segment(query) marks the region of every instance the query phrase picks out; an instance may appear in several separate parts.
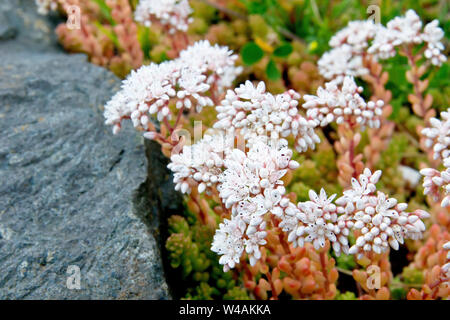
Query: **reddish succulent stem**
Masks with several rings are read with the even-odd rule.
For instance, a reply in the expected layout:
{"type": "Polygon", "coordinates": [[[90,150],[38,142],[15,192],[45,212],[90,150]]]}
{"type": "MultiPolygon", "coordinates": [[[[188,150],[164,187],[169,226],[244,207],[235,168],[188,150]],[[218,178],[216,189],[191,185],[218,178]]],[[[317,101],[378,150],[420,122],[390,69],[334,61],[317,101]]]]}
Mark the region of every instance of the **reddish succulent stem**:
{"type": "Polygon", "coordinates": [[[173,129],[170,125],[166,117],[165,119],[164,117],[163,122],[165,126],[166,124],[166,126],[171,133],[173,132],[173,129]]]}
{"type": "Polygon", "coordinates": [[[279,235],[279,239],[282,246],[286,253],[286,254],[290,254],[290,249],[289,244],[285,241],[283,232],[280,232],[279,235]]]}
{"type": "Polygon", "coordinates": [[[328,274],[327,270],[326,257],[327,254],[325,250],[322,250],[320,253],[320,259],[322,270],[323,275],[325,278],[325,285],[328,292],[329,286],[328,274]]]}
{"type": "Polygon", "coordinates": [[[280,228],[278,228],[278,223],[274,216],[272,216],[271,219],[271,221],[274,227],[279,229],[277,231],[279,240],[285,252],[285,254],[290,254],[290,249],[289,245],[284,238],[284,234],[280,228]]]}
{"type": "MultiPolygon", "coordinates": [[[[436,294],[438,293],[439,285],[450,280],[447,278],[441,277],[441,278],[437,280],[433,283],[429,285],[429,288],[432,289],[431,298],[434,299],[436,298],[436,294]]],[[[425,293],[424,296],[424,298],[427,298],[428,296],[429,295],[425,293]]]]}
{"type": "Polygon", "coordinates": [[[352,166],[353,170],[352,176],[355,178],[357,178],[356,168],[354,163],[354,159],[355,147],[353,137],[350,141],[349,148],[349,157],[350,165],[352,166]]]}
{"type": "Polygon", "coordinates": [[[420,114],[417,115],[423,117],[424,117],[427,111],[425,106],[424,105],[424,98],[420,90],[419,85],[420,80],[419,77],[415,71],[416,66],[416,62],[419,56],[419,54],[415,55],[413,53],[413,48],[411,44],[404,49],[404,54],[407,58],[409,64],[412,69],[412,75],[413,77],[412,82],[413,86],[414,94],[419,100],[419,105],[421,110],[420,114]]]}
{"type": "Polygon", "coordinates": [[[184,108],[184,104],[183,107],[181,107],[179,111],[174,125],[172,130],[170,131],[172,132],[176,129],[180,121],[183,114],[184,108]]]}
{"type": "Polygon", "coordinates": [[[201,222],[205,225],[207,224],[207,213],[202,210],[199,199],[199,195],[197,193],[196,195],[191,197],[195,203],[196,203],[199,208],[199,213],[201,222]]]}
{"type": "Polygon", "coordinates": [[[278,298],[274,284],[272,280],[271,274],[269,270],[266,274],[267,279],[271,287],[272,294],[272,298],[275,300],[278,300],[278,298]]]}

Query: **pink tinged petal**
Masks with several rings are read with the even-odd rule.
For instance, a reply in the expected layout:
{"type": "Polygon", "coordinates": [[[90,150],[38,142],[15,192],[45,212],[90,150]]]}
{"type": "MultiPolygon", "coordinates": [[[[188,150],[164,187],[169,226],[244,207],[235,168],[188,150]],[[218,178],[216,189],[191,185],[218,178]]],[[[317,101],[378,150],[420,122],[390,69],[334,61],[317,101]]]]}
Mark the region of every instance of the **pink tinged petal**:
{"type": "Polygon", "coordinates": [[[397,240],[395,239],[391,239],[389,242],[390,246],[395,250],[398,250],[399,248],[399,244],[397,240]]]}
{"type": "Polygon", "coordinates": [[[358,190],[361,189],[361,186],[356,178],[353,177],[351,180],[352,187],[354,190],[358,190]]]}
{"type": "Polygon", "coordinates": [[[310,191],[309,189],[309,196],[310,200],[314,202],[318,202],[319,200],[319,198],[315,191],[311,189],[310,191]]]}
{"type": "Polygon", "coordinates": [[[445,208],[446,207],[449,205],[450,201],[450,196],[446,196],[441,202],[441,206],[445,208]]]}
{"type": "Polygon", "coordinates": [[[333,246],[333,249],[337,255],[338,254],[340,253],[340,243],[338,242],[334,242],[332,246],[333,246]]]}
{"type": "Polygon", "coordinates": [[[296,238],[296,233],[297,232],[293,231],[289,233],[288,238],[288,242],[293,242],[295,241],[297,237],[296,238]]]}
{"type": "Polygon", "coordinates": [[[348,244],[348,238],[344,236],[340,236],[339,238],[339,242],[344,246],[347,246],[348,244]]]}
{"type": "Polygon", "coordinates": [[[374,172],[372,176],[371,176],[369,180],[372,184],[376,184],[381,176],[382,172],[381,170],[378,170],[374,172]]]}
{"type": "Polygon", "coordinates": [[[356,245],[359,247],[361,247],[365,244],[365,240],[364,237],[360,236],[356,241],[356,245]]]}
{"type": "Polygon", "coordinates": [[[355,245],[351,247],[348,252],[350,254],[356,254],[358,251],[358,247],[355,245]]]}

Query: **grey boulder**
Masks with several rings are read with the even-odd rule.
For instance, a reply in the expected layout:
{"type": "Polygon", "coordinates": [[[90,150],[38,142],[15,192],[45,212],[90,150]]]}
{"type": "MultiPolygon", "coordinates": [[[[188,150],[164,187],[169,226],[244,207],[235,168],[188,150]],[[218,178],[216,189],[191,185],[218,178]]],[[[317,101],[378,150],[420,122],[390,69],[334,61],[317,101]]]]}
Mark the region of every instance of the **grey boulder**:
{"type": "Polygon", "coordinates": [[[174,191],[164,158],[155,143],[144,143],[142,138],[128,125],[115,137],[103,122],[102,109],[104,104],[118,89],[120,81],[108,71],[88,63],[84,55],[70,55],[51,50],[33,50],[33,43],[22,42],[19,35],[15,40],[0,41],[0,226],[0,299],[169,299],[170,295],[165,277],[161,254],[159,223],[172,213],[180,210],[180,197],[174,191]]]}

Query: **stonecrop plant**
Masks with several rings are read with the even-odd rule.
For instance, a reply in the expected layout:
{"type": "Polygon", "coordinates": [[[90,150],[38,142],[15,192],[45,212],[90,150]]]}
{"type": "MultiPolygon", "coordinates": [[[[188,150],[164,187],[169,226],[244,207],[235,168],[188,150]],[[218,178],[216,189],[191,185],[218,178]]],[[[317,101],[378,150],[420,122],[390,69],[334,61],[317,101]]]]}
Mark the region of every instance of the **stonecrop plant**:
{"type": "MultiPolygon", "coordinates": [[[[281,9],[265,0],[258,8],[249,1],[101,0],[62,0],[48,1],[36,0],[40,13],[65,9],[68,5],[78,5],[82,9],[81,30],[70,30],[62,23],[56,31],[67,50],[88,53],[92,62],[108,67],[124,78],[121,88],[105,106],[104,117],[116,135],[128,119],[144,138],[158,142],[167,159],[175,190],[184,194],[185,211],[169,218],[169,236],[165,246],[170,264],[191,287],[184,289],[181,297],[193,299],[449,299],[450,269],[450,111],[436,92],[436,74],[448,71],[446,39],[437,19],[422,20],[413,9],[382,24],[367,20],[354,20],[330,37],[328,51],[323,43],[315,40],[307,48],[284,20],[280,10],[290,10],[295,33],[311,37],[296,15],[325,24],[317,10],[285,0],[281,9]],[[351,278],[354,286],[344,285],[351,278]],[[316,51],[319,42],[323,47],[316,51]]],[[[341,10],[338,4],[325,12],[341,10]]]]}

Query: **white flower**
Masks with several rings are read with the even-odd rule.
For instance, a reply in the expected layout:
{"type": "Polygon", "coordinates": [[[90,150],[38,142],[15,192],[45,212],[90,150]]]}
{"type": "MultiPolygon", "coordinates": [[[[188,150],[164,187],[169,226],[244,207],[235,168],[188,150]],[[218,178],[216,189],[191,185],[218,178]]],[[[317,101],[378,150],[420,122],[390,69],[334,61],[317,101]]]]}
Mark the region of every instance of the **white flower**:
{"type": "Polygon", "coordinates": [[[407,203],[397,203],[396,198],[388,198],[384,193],[380,192],[375,197],[376,185],[382,173],[379,170],[372,174],[370,170],[366,168],[360,176],[358,180],[353,178],[351,189],[344,191],[344,196],[336,200],[336,204],[340,206],[345,206],[340,211],[339,206],[337,212],[344,212],[338,219],[337,226],[341,229],[343,234],[347,233],[349,229],[357,230],[361,233],[357,238],[355,244],[347,251],[351,254],[357,254],[357,259],[361,258],[365,252],[372,251],[379,254],[385,252],[390,246],[397,251],[399,244],[403,244],[405,238],[418,239],[422,237],[425,226],[421,219],[428,218],[429,214],[421,209],[411,213],[406,213],[407,203]]]}
{"type": "Polygon", "coordinates": [[[425,57],[430,60],[433,65],[440,66],[446,61],[446,56],[441,52],[445,49],[443,44],[441,41],[444,35],[444,31],[440,28],[438,26],[439,23],[437,19],[432,21],[425,26],[424,31],[422,35],[422,39],[427,43],[427,48],[424,53],[425,57]]]}
{"type": "Polygon", "coordinates": [[[403,44],[413,43],[418,44],[422,42],[421,32],[422,22],[416,13],[412,10],[408,10],[405,16],[400,17],[396,17],[392,20],[388,22],[386,28],[380,28],[377,32],[371,46],[368,50],[369,53],[374,54],[377,58],[386,59],[392,57],[396,54],[395,48],[403,44]]]}
{"type": "Polygon", "coordinates": [[[224,219],[223,223],[220,224],[214,236],[211,248],[212,251],[217,253],[222,256],[219,260],[220,264],[224,265],[224,272],[228,271],[229,269],[234,268],[236,264],[238,264],[245,247],[244,240],[244,234],[246,227],[245,222],[238,218],[231,219],[233,220],[224,219]]]}
{"type": "MultiPolygon", "coordinates": [[[[444,193],[444,196],[441,202],[441,207],[447,207],[450,203],[450,168],[447,167],[446,169],[440,172],[438,170],[431,168],[426,168],[421,170],[420,172],[424,177],[423,188],[424,186],[424,194],[432,197],[434,201],[438,200],[441,194],[439,189],[442,189],[444,193]]],[[[446,166],[449,166],[449,161],[445,161],[446,166]]]]}
{"type": "Polygon", "coordinates": [[[329,80],[332,80],[339,84],[343,82],[345,76],[361,77],[369,73],[368,69],[363,66],[363,55],[369,45],[369,41],[373,39],[380,26],[370,21],[351,21],[346,27],[338,32],[330,39],[329,43],[332,48],[331,50],[323,54],[318,63],[320,74],[329,80]]]}
{"type": "Polygon", "coordinates": [[[443,30],[438,27],[438,21],[434,20],[426,25],[422,33],[422,22],[416,13],[412,10],[408,10],[405,16],[395,18],[387,23],[386,27],[379,24],[375,24],[370,21],[351,21],[346,27],[335,34],[329,42],[332,49],[324,54],[318,62],[319,67],[319,71],[326,79],[335,81],[340,84],[346,76],[362,77],[369,72],[363,65],[363,56],[369,53],[374,60],[391,58],[396,55],[396,48],[402,45],[426,43],[426,49],[423,54],[434,65],[439,66],[446,61],[446,56],[442,53],[444,46],[441,41],[444,35],[443,30]]]}
{"type": "Polygon", "coordinates": [[[450,157],[450,152],[449,148],[450,144],[450,108],[445,111],[441,112],[441,120],[435,118],[431,118],[430,121],[431,127],[424,128],[421,132],[425,139],[425,145],[428,149],[432,147],[434,152],[433,157],[435,159],[444,159],[450,157]]]}
{"type": "Polygon", "coordinates": [[[372,21],[366,20],[361,21],[353,21],[349,22],[347,26],[338,32],[331,38],[329,42],[330,46],[335,48],[340,47],[343,45],[348,45],[351,49],[354,54],[358,53],[362,53],[368,46],[368,42],[373,38],[378,30],[379,26],[378,24],[374,24],[372,21]]]}
{"type": "Polygon", "coordinates": [[[265,91],[265,82],[261,82],[255,87],[249,80],[233,91],[229,89],[225,98],[216,109],[218,113],[217,117],[218,121],[214,124],[214,128],[230,131],[240,130],[240,134],[244,137],[249,147],[257,140],[265,139],[266,143],[269,139],[276,140],[282,137],[294,136],[296,142],[295,147],[299,152],[307,150],[309,148],[314,149],[316,143],[321,142],[314,129],[318,123],[313,120],[309,120],[300,115],[297,108],[300,95],[292,90],[286,92],[275,96],[265,91]]]}
{"type": "Polygon", "coordinates": [[[175,190],[185,193],[189,193],[193,185],[197,186],[200,193],[213,186],[218,182],[219,176],[222,172],[222,168],[224,164],[224,159],[228,153],[230,153],[233,147],[234,140],[234,136],[227,136],[222,133],[212,135],[205,135],[203,139],[192,145],[183,147],[182,152],[172,155],[168,167],[174,174],[175,190]]]}
{"type": "Polygon", "coordinates": [[[368,200],[368,196],[376,191],[376,187],[375,185],[379,180],[381,176],[381,170],[378,170],[373,173],[366,167],[364,171],[357,179],[352,177],[351,182],[352,187],[349,189],[344,191],[342,197],[336,200],[337,204],[346,206],[346,212],[348,213],[354,210],[355,204],[357,209],[361,209],[364,207],[364,203],[368,200]]]}
{"type": "Polygon", "coordinates": [[[140,0],[135,12],[135,20],[143,24],[148,27],[151,25],[152,21],[157,21],[163,25],[168,27],[171,34],[178,30],[183,32],[187,32],[189,23],[193,20],[188,16],[192,13],[192,9],[189,4],[188,0],[140,0]]]}
{"type": "Polygon", "coordinates": [[[250,263],[250,265],[254,266],[259,259],[261,258],[261,254],[260,247],[264,245],[268,242],[265,239],[267,235],[267,232],[263,230],[265,230],[265,223],[264,223],[259,226],[259,230],[250,235],[248,235],[248,238],[244,240],[245,248],[245,250],[249,257],[250,263]]]}
{"type": "Polygon", "coordinates": [[[38,13],[42,15],[47,15],[49,11],[53,11],[57,10],[58,5],[58,1],[56,0],[35,0],[35,2],[38,8],[38,13]]]}
{"type": "MultiPolygon", "coordinates": [[[[257,141],[247,153],[235,148],[225,160],[224,163],[226,169],[219,178],[220,185],[218,187],[219,192],[222,199],[227,208],[229,208],[241,201],[248,201],[254,198],[257,204],[263,205],[263,210],[267,211],[281,199],[281,195],[284,194],[284,187],[278,187],[284,185],[280,179],[286,174],[288,167],[297,163],[289,158],[292,156],[292,151],[284,146],[279,149],[268,145],[262,141],[257,141]],[[259,194],[264,196],[260,199],[256,198],[259,194]]],[[[232,210],[239,210],[236,205],[232,210]]],[[[260,208],[256,207],[254,212],[260,208]]]]}
{"type": "Polygon", "coordinates": [[[374,40],[368,50],[369,53],[380,59],[386,59],[396,55],[396,48],[401,45],[426,43],[427,47],[424,53],[425,57],[430,60],[432,64],[439,66],[446,61],[446,57],[441,52],[444,48],[443,44],[439,41],[443,38],[444,34],[442,29],[438,27],[438,21],[435,20],[427,24],[422,33],[422,23],[419,16],[412,10],[408,10],[404,16],[395,18],[387,23],[387,27],[380,27],[377,31],[374,40]]]}
{"type": "Polygon", "coordinates": [[[376,189],[375,185],[381,177],[381,171],[376,171],[373,175],[367,167],[357,180],[352,178],[352,188],[348,190],[344,191],[344,196],[336,200],[336,204],[346,207],[341,210],[338,207],[338,212],[345,212],[338,219],[338,227],[342,230],[347,230],[351,228],[359,231],[361,235],[357,237],[356,242],[348,251],[351,254],[357,254],[357,259],[361,258],[365,252],[372,251],[379,254],[385,252],[390,246],[397,251],[399,243],[403,244],[405,238],[416,239],[421,238],[425,229],[425,225],[421,219],[427,218],[431,215],[422,210],[417,210],[411,213],[404,212],[408,206],[406,203],[397,203],[396,198],[388,198],[383,192],[378,192],[377,196],[374,195],[376,189]]]}
{"type": "Polygon", "coordinates": [[[427,212],[420,210],[410,213],[404,212],[407,208],[407,203],[397,203],[396,198],[388,198],[384,193],[380,192],[375,196],[376,189],[375,185],[381,176],[381,171],[371,172],[367,167],[358,179],[352,179],[352,188],[344,191],[344,195],[333,204],[334,195],[328,198],[323,188],[318,196],[313,190],[309,192],[310,201],[298,203],[298,209],[294,209],[289,203],[280,202],[280,206],[284,208],[277,215],[282,219],[280,226],[282,230],[288,233],[288,240],[296,246],[303,246],[305,242],[312,242],[316,249],[324,246],[326,240],[330,241],[337,256],[342,252],[349,254],[356,254],[359,260],[365,252],[372,251],[379,254],[385,252],[390,246],[397,251],[399,244],[404,244],[404,239],[420,239],[425,231],[425,225],[421,219],[430,217],[427,212]],[[360,235],[356,238],[356,243],[350,249],[348,243],[349,232],[359,230],[360,235]]]}
{"type": "MultiPolygon", "coordinates": [[[[272,147],[261,140],[257,140],[247,153],[236,148],[227,155],[224,161],[225,170],[219,176],[217,189],[220,197],[226,208],[231,208],[231,222],[239,221],[239,232],[235,232],[236,238],[238,234],[245,245],[245,251],[249,255],[250,264],[254,265],[261,256],[259,246],[266,244],[265,238],[267,234],[265,230],[266,224],[264,217],[267,213],[279,214],[281,204],[285,190],[283,183],[280,179],[286,174],[287,168],[299,165],[291,159],[292,151],[287,148],[287,142],[282,140],[272,147]]],[[[212,249],[220,254],[226,254],[218,261],[227,268],[234,268],[234,263],[230,261],[230,255],[226,255],[231,249],[217,250],[223,246],[219,243],[223,240],[223,231],[219,230],[212,249]]],[[[232,242],[240,244],[235,238],[232,242]]],[[[237,252],[243,251],[232,251],[237,257],[237,252]]],[[[232,261],[239,261],[234,258],[232,261]]]]}
{"type": "Polygon", "coordinates": [[[424,177],[423,188],[424,186],[424,194],[432,197],[435,202],[440,198],[440,189],[443,189],[444,195],[440,205],[443,207],[447,207],[450,203],[450,133],[450,109],[447,109],[447,111],[441,112],[441,120],[435,118],[431,118],[430,121],[431,126],[423,129],[421,132],[425,139],[425,147],[433,149],[433,159],[441,159],[446,169],[440,172],[438,170],[431,168],[422,169],[420,172],[424,177]]]}
{"type": "Polygon", "coordinates": [[[303,246],[305,242],[311,242],[316,250],[325,246],[326,239],[330,241],[336,254],[340,255],[341,251],[348,253],[348,232],[344,225],[339,226],[337,223],[338,219],[338,213],[342,213],[343,209],[336,206],[332,202],[336,195],[332,195],[331,197],[327,197],[325,190],[321,189],[319,196],[311,189],[309,193],[310,201],[302,202],[297,204],[298,209],[293,208],[289,204],[284,211],[280,225],[283,231],[288,232],[288,241],[293,243],[294,247],[303,246]]]}
{"type": "Polygon", "coordinates": [[[319,59],[318,64],[320,74],[329,80],[332,80],[338,84],[343,83],[345,76],[360,77],[368,74],[368,69],[363,66],[363,59],[361,55],[354,53],[351,46],[344,44],[323,54],[321,58],[319,59]]]}
{"type": "Polygon", "coordinates": [[[325,88],[319,87],[317,91],[317,96],[311,95],[304,95],[305,102],[302,106],[307,109],[307,117],[319,120],[321,126],[325,126],[334,121],[339,124],[343,123],[344,121],[357,123],[363,127],[367,125],[372,128],[378,128],[380,125],[380,117],[382,113],[382,109],[384,102],[380,100],[376,102],[370,101],[366,103],[363,98],[359,95],[362,91],[362,87],[358,87],[352,77],[345,77],[341,86],[335,80],[325,84],[325,88]]]}
{"type": "Polygon", "coordinates": [[[235,79],[242,71],[242,67],[236,67],[235,63],[238,57],[237,55],[233,54],[233,51],[228,49],[228,47],[216,45],[212,46],[207,40],[203,40],[197,42],[180,53],[180,60],[184,61],[185,64],[197,69],[203,74],[207,75],[206,83],[211,84],[215,83],[218,93],[222,92],[225,88],[230,87],[235,79]]]}
{"type": "Polygon", "coordinates": [[[387,199],[385,194],[378,192],[378,197],[372,196],[368,197],[363,208],[355,212],[351,218],[354,220],[354,228],[360,230],[361,235],[356,240],[355,245],[350,248],[349,252],[352,254],[358,253],[358,259],[361,257],[364,251],[372,251],[379,254],[385,252],[389,246],[398,251],[399,243],[403,244],[405,238],[418,239],[422,237],[423,231],[425,231],[425,226],[421,219],[429,217],[429,214],[421,210],[417,210],[412,213],[406,213],[407,203],[399,203],[393,198],[387,199]]]}
{"type": "Polygon", "coordinates": [[[122,120],[131,119],[135,128],[146,131],[151,117],[155,115],[158,121],[172,118],[172,112],[169,108],[169,103],[175,100],[177,109],[195,107],[197,112],[201,111],[204,106],[212,106],[213,102],[207,94],[212,90],[210,82],[211,77],[217,77],[216,90],[223,90],[223,85],[233,80],[240,69],[232,67],[236,57],[231,55],[227,47],[209,46],[206,41],[199,44],[195,44],[181,53],[182,57],[177,59],[158,64],[152,63],[132,72],[122,83],[121,89],[105,106],[104,115],[106,119],[105,123],[113,126],[113,133],[119,132],[122,120]],[[200,54],[201,48],[216,58],[216,63],[212,63],[207,56],[200,54]],[[228,73],[226,81],[221,78],[224,70],[228,73]],[[189,60],[193,55],[197,55],[196,59],[189,60]]]}
{"type": "Polygon", "coordinates": [[[318,208],[329,211],[334,211],[336,206],[332,204],[332,202],[336,196],[336,194],[331,195],[333,196],[328,197],[324,189],[322,188],[318,196],[313,190],[310,190],[309,193],[310,201],[314,203],[318,208]]]}

